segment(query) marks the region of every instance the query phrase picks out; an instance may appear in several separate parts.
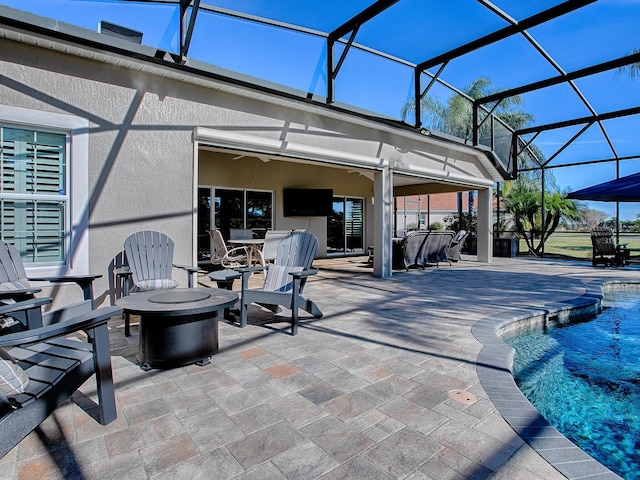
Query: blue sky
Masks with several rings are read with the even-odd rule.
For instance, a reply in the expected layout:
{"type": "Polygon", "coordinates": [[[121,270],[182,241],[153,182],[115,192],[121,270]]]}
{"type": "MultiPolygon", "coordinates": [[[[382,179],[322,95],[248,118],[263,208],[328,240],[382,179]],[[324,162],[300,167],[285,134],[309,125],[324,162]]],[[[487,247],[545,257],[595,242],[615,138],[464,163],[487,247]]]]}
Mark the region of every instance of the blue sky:
{"type": "MultiPolygon", "coordinates": [[[[200,12],[189,55],[194,58],[319,95],[326,93],[326,48],[323,38],[262,25],[256,26],[240,20],[200,12]]],[[[385,12],[361,27],[356,42],[416,63],[433,57],[459,45],[504,27],[508,24],[475,0],[449,0],[434,7],[434,1],[401,0],[385,12]]],[[[627,54],[635,48],[640,49],[640,0],[601,0],[527,31],[566,73],[627,54]]],[[[0,0],[2,4],[94,30],[102,19],[144,32],[143,43],[176,52],[178,44],[178,10],[174,5],[94,0],[0,0]]],[[[413,70],[408,67],[352,48],[336,80],[336,100],[398,119],[404,103],[413,96],[413,70]]],[[[482,75],[489,77],[496,88],[509,88],[558,75],[558,71],[520,34],[453,60],[443,70],[442,78],[460,89],[482,75]]],[[[286,0],[201,0],[204,3],[297,24],[326,33],[369,5],[373,0],[334,0],[312,1],[286,0]]],[[[632,79],[615,71],[576,80],[575,84],[597,114],[640,105],[640,79],[632,79]]],[[[524,95],[525,109],[535,116],[537,125],[589,114],[589,109],[570,85],[563,85],[524,95]]],[[[598,125],[594,125],[552,161],[551,165],[574,163],[612,157],[612,153],[598,125]]],[[[614,163],[553,169],[560,188],[573,190],[616,178],[614,163]]],[[[604,125],[620,156],[638,154],[640,116],[607,121],[604,125]]],[[[493,4],[518,21],[562,2],[558,0],[517,1],[513,0],[494,0],[493,4]]],[[[549,158],[582,127],[570,127],[541,134],[535,142],[549,158]]],[[[640,211],[640,204],[621,204],[621,218],[634,219],[640,211]]],[[[640,171],[640,161],[620,162],[620,176],[640,171]]],[[[595,202],[590,207],[614,214],[614,204],[595,202]]],[[[442,92],[442,100],[450,93],[435,88],[434,93],[442,92]]]]}

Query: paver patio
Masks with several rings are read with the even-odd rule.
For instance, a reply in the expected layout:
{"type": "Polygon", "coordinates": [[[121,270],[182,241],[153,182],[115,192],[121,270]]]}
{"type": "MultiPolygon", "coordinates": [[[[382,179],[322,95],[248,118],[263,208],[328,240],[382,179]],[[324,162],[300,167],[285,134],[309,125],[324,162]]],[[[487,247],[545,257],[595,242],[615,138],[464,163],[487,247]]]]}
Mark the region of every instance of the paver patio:
{"type": "MultiPolygon", "coordinates": [[[[307,284],[306,293],[316,301],[325,314],[322,320],[303,315],[298,336],[288,335],[288,324],[268,322],[271,316],[253,309],[249,327],[242,329],[226,321],[220,320],[220,351],[208,365],[144,372],[136,365],[137,327],[132,327],[132,337],[124,338],[122,320],[111,320],[112,360],[116,384],[118,419],[104,428],[80,409],[94,393],[90,383],[0,461],[0,479],[256,479],[428,479],[497,478],[548,479],[565,478],[516,434],[499,413],[480,383],[475,364],[482,345],[472,334],[472,325],[482,318],[577,298],[604,280],[640,282],[640,268],[592,268],[589,262],[497,257],[492,265],[465,260],[456,264],[397,273],[390,279],[373,278],[362,257],[316,261],[321,272],[307,284]]],[[[590,471],[590,478],[613,478],[608,472],[590,471]]]]}

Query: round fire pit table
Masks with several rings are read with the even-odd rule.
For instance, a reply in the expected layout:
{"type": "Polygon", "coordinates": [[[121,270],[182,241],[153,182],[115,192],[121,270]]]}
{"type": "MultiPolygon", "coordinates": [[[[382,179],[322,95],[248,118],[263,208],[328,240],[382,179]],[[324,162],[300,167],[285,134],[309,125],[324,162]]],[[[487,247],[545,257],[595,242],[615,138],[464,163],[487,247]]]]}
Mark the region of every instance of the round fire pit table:
{"type": "Polygon", "coordinates": [[[203,366],[209,363],[209,357],[218,352],[218,312],[233,306],[239,297],[237,293],[221,289],[182,288],[169,290],[158,290],[147,292],[135,293],[121,298],[116,303],[128,313],[140,316],[139,341],[139,350],[138,359],[143,370],[154,368],[169,368],[196,363],[203,366]]]}

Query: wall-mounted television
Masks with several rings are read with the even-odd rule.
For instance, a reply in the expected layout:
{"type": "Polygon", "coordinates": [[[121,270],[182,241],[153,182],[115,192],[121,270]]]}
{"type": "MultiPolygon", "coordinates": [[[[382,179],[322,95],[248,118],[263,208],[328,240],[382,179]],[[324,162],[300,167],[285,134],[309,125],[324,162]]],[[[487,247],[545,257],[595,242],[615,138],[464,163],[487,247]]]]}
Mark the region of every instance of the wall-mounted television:
{"type": "Polygon", "coordinates": [[[286,217],[306,217],[331,216],[333,209],[333,189],[313,189],[291,188],[283,188],[283,215],[286,217]]]}

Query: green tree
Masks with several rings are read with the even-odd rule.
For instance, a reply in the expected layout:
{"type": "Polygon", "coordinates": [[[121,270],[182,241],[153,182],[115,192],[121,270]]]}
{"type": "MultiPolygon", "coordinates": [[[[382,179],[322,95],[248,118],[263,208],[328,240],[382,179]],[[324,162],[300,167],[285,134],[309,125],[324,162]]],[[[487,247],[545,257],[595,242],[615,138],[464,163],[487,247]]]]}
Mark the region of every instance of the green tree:
{"type": "Polygon", "coordinates": [[[447,229],[456,231],[460,230],[464,230],[468,232],[473,236],[476,236],[477,232],[477,216],[475,215],[470,216],[467,212],[463,212],[461,218],[459,218],[459,214],[455,214],[447,215],[443,220],[444,224],[447,229]]]}
{"type": "MultiPolygon", "coordinates": [[[[524,238],[530,251],[537,255],[541,252],[543,243],[557,228],[561,220],[574,218],[577,213],[577,206],[560,192],[552,173],[541,169],[545,156],[537,146],[532,144],[519,159],[519,175],[516,181],[508,181],[504,183],[505,209],[515,230],[524,238]],[[543,232],[541,179],[544,173],[545,187],[545,219],[543,232]]],[[[444,102],[434,97],[425,96],[421,101],[422,123],[427,127],[470,141],[473,134],[473,101],[501,91],[494,88],[491,80],[485,77],[480,77],[472,82],[463,89],[462,94],[454,94],[444,102]]],[[[492,109],[493,114],[515,131],[527,126],[534,120],[534,116],[524,111],[524,102],[521,96],[515,95],[504,99],[497,104],[488,104],[484,107],[492,109]]],[[[473,220],[465,218],[459,219],[455,215],[445,219],[448,228],[475,231],[472,225],[473,220]]],[[[404,105],[401,114],[404,120],[415,110],[415,101],[411,100],[404,105]]],[[[500,231],[506,230],[501,215],[500,231]]],[[[482,128],[490,128],[486,122],[482,128]]]]}

